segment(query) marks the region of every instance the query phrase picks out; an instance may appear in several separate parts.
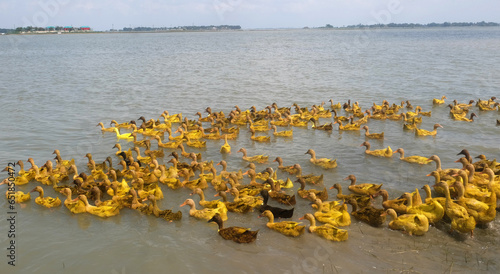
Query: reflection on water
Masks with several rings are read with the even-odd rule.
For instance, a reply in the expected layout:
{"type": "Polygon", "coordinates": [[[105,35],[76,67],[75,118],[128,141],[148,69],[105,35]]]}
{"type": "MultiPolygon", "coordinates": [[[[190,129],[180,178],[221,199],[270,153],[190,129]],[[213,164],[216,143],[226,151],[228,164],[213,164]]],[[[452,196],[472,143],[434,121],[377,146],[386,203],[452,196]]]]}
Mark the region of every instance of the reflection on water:
{"type": "MultiPolygon", "coordinates": [[[[444,168],[458,167],[456,154],[466,147],[475,155],[484,154],[489,158],[499,158],[497,112],[477,112],[478,117],[473,124],[450,120],[447,106],[432,106],[432,99],[443,95],[461,102],[498,95],[499,78],[490,76],[500,73],[500,31],[496,28],[438,30],[387,30],[371,36],[369,47],[347,49],[335,46],[343,41],[355,47],[356,31],[321,31],[315,30],[209,33],[34,36],[14,49],[1,39],[3,65],[0,70],[3,125],[0,136],[4,143],[0,159],[3,164],[32,157],[39,166],[54,157],[53,150],[57,148],[65,159],[74,158],[80,171],[86,171],[86,153],[92,153],[97,163],[112,154],[114,164],[118,163],[113,146],[117,141],[113,133],[102,133],[95,124],[102,121],[107,127],[111,118],[123,123],[143,116],[156,119],[165,110],[193,119],[207,107],[227,114],[238,104],[243,110],[255,105],[259,110],[275,102],[281,107],[295,103],[304,108],[332,99],[336,102],[358,101],[364,110],[386,98],[391,104],[407,100],[433,114],[425,118],[421,127],[428,129],[437,122],[444,126],[435,137],[416,138],[413,133],[402,130],[402,122],[369,120],[371,132],[385,132],[385,140],[371,140],[372,149],[404,147],[406,155],[440,155],[444,168]]],[[[498,272],[499,228],[498,218],[485,229],[476,229],[473,237],[448,233],[449,224],[440,224],[421,237],[411,237],[387,228],[374,228],[353,219],[346,242],[327,242],[309,233],[297,238],[288,238],[268,229],[265,218],[257,218],[258,213],[230,214],[226,226],[242,226],[260,230],[257,242],[249,245],[240,245],[221,239],[214,224],[188,217],[188,209],[178,207],[192,192],[185,189],[171,190],[162,185],[165,198],[158,203],[161,209],[182,210],[184,219],[171,223],[130,210],[122,210],[118,216],[104,219],[86,214],[73,215],[64,208],[45,209],[30,201],[24,208],[18,207],[18,264],[14,271],[60,272],[83,273],[96,266],[105,273],[170,272],[174,273],[257,272],[315,273],[369,272],[498,272]]],[[[338,182],[347,190],[346,175],[355,174],[359,182],[383,183],[391,198],[435,182],[427,176],[436,166],[410,165],[395,158],[381,159],[365,155],[360,145],[365,139],[362,132],[342,132],[335,129],[330,133],[295,127],[292,139],[271,138],[271,144],[252,143],[249,131],[241,127],[239,139],[229,141],[233,152],[225,156],[218,153],[223,140],[207,140],[207,148],[200,150],[188,148],[188,152],[202,152],[204,160],[227,161],[229,171],[248,169],[237,150],[244,146],[251,155],[266,154],[272,159],[281,155],[286,166],[300,162],[304,173],[324,174],[324,184],[327,188],[338,182]],[[337,158],[338,166],[335,170],[324,170],[309,163],[309,156],[304,154],[310,148],[314,149],[319,157],[337,158]]],[[[294,220],[311,211],[309,201],[298,198],[294,220]]],[[[205,191],[206,200],[212,200],[215,192],[211,187],[205,191]]],[[[31,183],[17,188],[27,193],[34,187],[31,183]]],[[[277,164],[271,162],[257,166],[258,171],[277,164]]],[[[8,239],[4,236],[0,238],[0,246],[6,247],[8,239]]],[[[45,186],[47,196],[60,195],[45,186]]],[[[0,270],[12,271],[3,260],[0,270]]],[[[7,222],[1,221],[0,230],[7,231],[7,222]]],[[[132,144],[120,141],[126,151],[132,144]]],[[[0,208],[7,209],[7,203],[2,198],[0,208]]],[[[159,164],[167,164],[169,157],[164,157],[159,164]]],[[[286,174],[278,173],[279,178],[286,179],[286,174]]],[[[377,198],[375,205],[380,207],[381,200],[377,198]]],[[[332,120],[321,119],[321,125],[332,120]]],[[[165,156],[173,151],[165,148],[165,156]]],[[[337,193],[329,190],[330,198],[337,193]]]]}

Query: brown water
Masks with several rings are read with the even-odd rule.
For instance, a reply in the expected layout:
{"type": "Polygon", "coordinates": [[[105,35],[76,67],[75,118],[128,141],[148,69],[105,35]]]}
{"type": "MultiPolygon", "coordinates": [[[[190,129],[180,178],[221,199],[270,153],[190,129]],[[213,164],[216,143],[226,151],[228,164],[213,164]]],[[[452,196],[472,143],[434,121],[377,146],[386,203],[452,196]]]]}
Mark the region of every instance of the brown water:
{"type": "MultiPolygon", "coordinates": [[[[245,109],[255,105],[259,110],[274,102],[281,106],[290,106],[294,103],[307,107],[332,99],[336,102],[358,101],[364,109],[385,99],[392,103],[408,100],[428,111],[432,110],[432,117],[425,118],[421,128],[430,129],[435,122],[444,125],[436,137],[420,138],[402,130],[402,122],[369,120],[371,132],[386,132],[385,141],[371,141],[373,149],[390,146],[394,149],[403,147],[407,155],[440,155],[444,168],[460,166],[455,161],[460,150],[467,147],[474,156],[482,154],[495,159],[500,155],[498,131],[494,121],[500,118],[498,112],[476,112],[480,116],[473,124],[450,120],[447,107],[432,107],[432,99],[446,95],[449,102],[497,96],[500,83],[500,32],[498,28],[455,29],[360,31],[321,31],[315,30],[202,33],[32,36],[12,42],[7,36],[1,36],[0,98],[3,104],[0,159],[2,164],[33,157],[38,166],[53,158],[53,149],[59,149],[64,159],[74,158],[80,171],[86,171],[86,153],[91,152],[98,163],[114,153],[113,145],[117,142],[114,134],[102,134],[95,124],[113,119],[123,122],[143,116],[157,119],[164,110],[194,119],[195,113],[209,107],[228,114],[235,104],[245,109]],[[359,42],[360,35],[367,35],[368,39],[359,42]]],[[[102,273],[164,272],[173,273],[261,272],[272,273],[452,272],[456,273],[485,272],[498,273],[500,244],[499,217],[485,229],[476,229],[473,237],[448,233],[449,225],[444,223],[432,228],[423,237],[413,237],[386,228],[374,228],[353,219],[346,242],[329,242],[308,233],[298,238],[289,238],[268,229],[256,212],[247,214],[230,214],[226,226],[236,225],[260,230],[257,241],[246,246],[221,239],[214,224],[188,217],[188,209],[178,207],[190,195],[187,189],[171,190],[162,185],[165,196],[158,206],[183,211],[182,221],[170,223],[125,208],[118,216],[104,219],[86,214],[73,215],[64,207],[45,209],[31,201],[23,208],[16,204],[16,267],[9,266],[7,256],[0,261],[0,272],[5,273],[85,273],[96,270],[102,273]]],[[[266,154],[272,159],[281,155],[286,165],[300,163],[306,173],[325,174],[324,185],[329,187],[338,181],[346,190],[347,182],[341,180],[350,174],[355,174],[360,182],[383,183],[392,198],[434,182],[427,176],[436,166],[415,166],[399,161],[395,155],[391,160],[365,156],[360,145],[365,139],[361,133],[334,130],[330,133],[316,131],[309,129],[294,128],[294,137],[290,140],[271,138],[271,144],[254,143],[249,138],[249,132],[242,127],[238,140],[230,141],[233,153],[222,157],[218,150],[224,141],[207,140],[207,149],[187,149],[203,154],[204,160],[227,161],[229,170],[245,169],[246,164],[236,152],[241,146],[247,148],[249,155],[266,154]],[[324,170],[311,165],[306,150],[315,149],[319,157],[338,158],[338,167],[333,170],[324,170]]],[[[7,255],[9,244],[8,203],[1,198],[0,245],[7,255]]],[[[298,199],[293,221],[312,210],[306,200],[298,199]]],[[[29,192],[37,183],[33,182],[17,189],[29,192]]],[[[278,165],[270,163],[257,166],[259,170],[278,165]]],[[[207,189],[206,197],[211,200],[215,190],[207,189]]],[[[50,189],[45,187],[48,197],[57,195],[50,189]]],[[[120,140],[125,149],[132,145],[120,140]]],[[[279,178],[286,178],[286,174],[278,173],[279,178]]],[[[169,156],[159,161],[166,164],[169,156]]]]}

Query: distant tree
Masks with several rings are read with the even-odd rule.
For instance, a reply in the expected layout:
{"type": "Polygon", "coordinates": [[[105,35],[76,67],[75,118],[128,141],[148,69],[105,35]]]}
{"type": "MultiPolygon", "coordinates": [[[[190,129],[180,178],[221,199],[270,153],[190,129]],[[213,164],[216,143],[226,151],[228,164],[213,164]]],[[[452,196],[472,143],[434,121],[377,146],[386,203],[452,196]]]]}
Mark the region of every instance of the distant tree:
{"type": "Polygon", "coordinates": [[[326,24],[325,27],[326,28],[332,28],[334,27],[330,24],[326,24]]]}

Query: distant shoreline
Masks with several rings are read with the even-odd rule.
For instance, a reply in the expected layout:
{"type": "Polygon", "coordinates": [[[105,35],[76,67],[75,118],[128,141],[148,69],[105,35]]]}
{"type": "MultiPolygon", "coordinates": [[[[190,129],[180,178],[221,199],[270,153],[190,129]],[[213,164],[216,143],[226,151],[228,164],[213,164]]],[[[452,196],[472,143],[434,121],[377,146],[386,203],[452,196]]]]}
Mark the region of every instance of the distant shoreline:
{"type": "Polygon", "coordinates": [[[122,30],[90,31],[73,31],[69,32],[67,31],[59,32],[55,31],[43,32],[28,32],[24,33],[8,32],[1,32],[4,31],[13,31],[6,29],[0,29],[0,33],[3,35],[50,35],[85,34],[120,34],[143,33],[183,33],[190,32],[188,33],[205,32],[223,32],[246,31],[262,31],[285,30],[351,30],[390,29],[437,29],[460,28],[483,28],[500,27],[500,24],[491,22],[480,22],[478,23],[443,23],[439,24],[435,23],[427,24],[411,24],[407,23],[399,24],[390,23],[392,24],[362,25],[353,25],[338,27],[334,27],[328,24],[326,26],[318,27],[288,28],[253,28],[245,29],[241,28],[239,29],[177,29],[155,30],[142,30],[138,31],[134,30],[122,30]]]}

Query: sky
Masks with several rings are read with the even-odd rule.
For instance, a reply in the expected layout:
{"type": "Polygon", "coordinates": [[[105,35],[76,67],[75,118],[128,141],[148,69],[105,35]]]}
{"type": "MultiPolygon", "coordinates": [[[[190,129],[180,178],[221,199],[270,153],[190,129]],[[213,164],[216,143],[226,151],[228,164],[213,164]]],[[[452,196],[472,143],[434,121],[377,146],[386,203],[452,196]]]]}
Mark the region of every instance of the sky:
{"type": "Polygon", "coordinates": [[[328,24],[339,27],[348,25],[365,24],[453,22],[500,22],[500,0],[325,0],[128,0],[0,0],[0,28],[10,28],[32,26],[42,27],[51,26],[88,26],[99,31],[129,27],[168,27],[198,25],[240,25],[243,29],[266,28],[295,28],[324,26],[328,24]]]}

